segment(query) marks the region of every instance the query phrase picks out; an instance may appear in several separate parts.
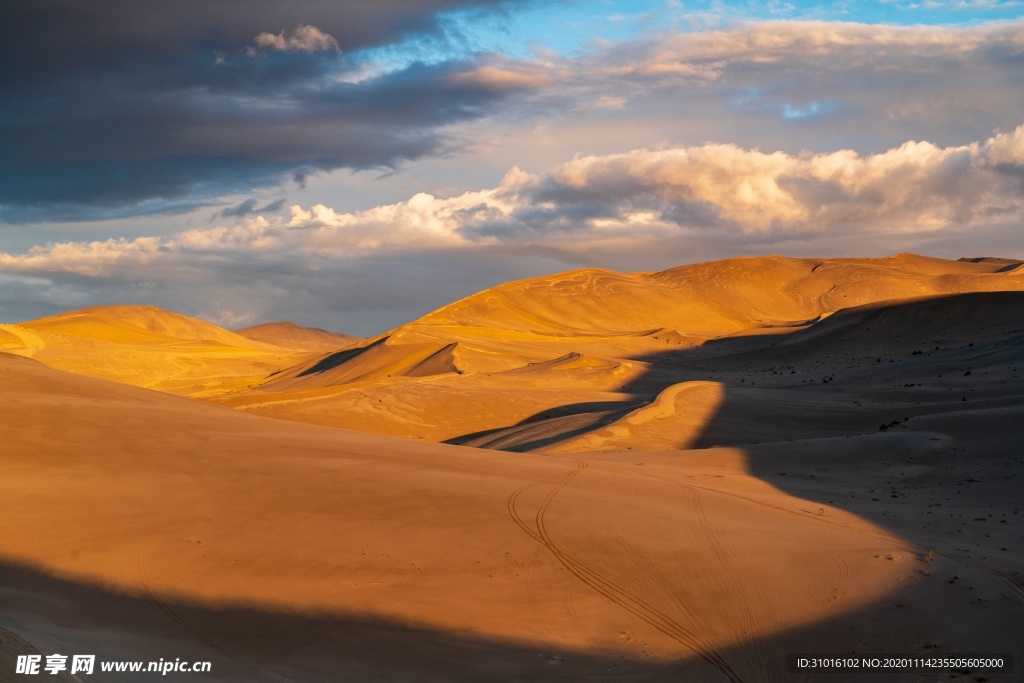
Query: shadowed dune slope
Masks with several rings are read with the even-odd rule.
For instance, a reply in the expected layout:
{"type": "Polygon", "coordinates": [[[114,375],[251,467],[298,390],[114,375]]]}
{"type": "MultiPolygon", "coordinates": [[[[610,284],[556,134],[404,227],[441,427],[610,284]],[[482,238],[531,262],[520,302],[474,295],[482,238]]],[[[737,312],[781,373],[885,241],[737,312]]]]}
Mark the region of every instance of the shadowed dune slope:
{"type": "MultiPolygon", "coordinates": [[[[836,506],[794,497],[747,474],[759,456],[734,449],[562,457],[457,448],[264,419],[191,400],[52,370],[33,360],[0,353],[0,468],[0,600],[0,627],[36,652],[95,652],[100,660],[172,657],[215,662],[210,680],[270,682],[397,679],[414,672],[417,680],[623,680],[752,681],[781,680],[786,651],[861,648],[914,652],[934,643],[956,652],[982,638],[1005,650],[1016,597],[999,577],[961,558],[927,555],[926,549],[836,506]],[[956,625],[935,620],[933,605],[957,613],[956,625]],[[972,586],[949,588],[952,575],[972,586]]],[[[889,435],[846,447],[873,454],[933,452],[929,435],[889,435]]],[[[807,468],[825,452],[812,445],[798,454],[807,468]]],[[[5,635],[0,661],[10,653],[12,639],[5,635]]]]}
{"type": "MultiPolygon", "coordinates": [[[[651,399],[609,418],[607,409],[576,415],[573,421],[555,419],[511,426],[460,443],[482,447],[567,453],[618,450],[656,450],[862,434],[894,419],[943,413],[967,399],[1009,404],[1024,400],[1020,382],[1024,372],[1024,292],[985,292],[865,305],[844,311],[787,336],[761,339],[761,346],[730,352],[712,344],[696,349],[664,352],[646,359],[664,381],[677,380],[651,399]]],[[[726,350],[735,341],[724,339],[726,350]]]]}
{"type": "Polygon", "coordinates": [[[1024,329],[1024,291],[997,291],[993,292],[972,292],[950,295],[876,302],[842,310],[822,321],[779,340],[780,345],[788,347],[809,347],[845,343],[850,344],[869,343],[872,338],[878,343],[906,343],[910,341],[922,344],[934,339],[977,336],[981,341],[993,332],[1006,334],[1024,329]]]}

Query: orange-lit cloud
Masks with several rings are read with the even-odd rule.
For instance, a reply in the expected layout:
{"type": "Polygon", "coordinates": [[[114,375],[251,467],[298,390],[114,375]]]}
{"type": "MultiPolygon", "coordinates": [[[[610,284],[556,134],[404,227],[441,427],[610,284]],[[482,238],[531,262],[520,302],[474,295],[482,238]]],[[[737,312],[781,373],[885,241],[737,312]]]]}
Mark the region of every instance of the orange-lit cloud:
{"type": "Polygon", "coordinates": [[[263,32],[257,35],[253,42],[257,47],[285,52],[289,51],[312,52],[320,50],[339,50],[339,45],[335,38],[312,25],[301,25],[293,29],[274,34],[267,32],[263,32]]]}

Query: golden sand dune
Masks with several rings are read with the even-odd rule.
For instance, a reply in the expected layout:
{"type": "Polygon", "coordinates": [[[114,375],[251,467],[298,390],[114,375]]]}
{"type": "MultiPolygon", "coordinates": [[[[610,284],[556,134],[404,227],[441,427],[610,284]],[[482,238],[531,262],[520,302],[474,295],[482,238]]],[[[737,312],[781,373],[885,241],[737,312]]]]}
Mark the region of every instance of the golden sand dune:
{"type": "Polygon", "coordinates": [[[1024,336],[1020,313],[1024,308],[1024,292],[992,292],[873,304],[844,311],[787,337],[762,338],[758,347],[724,338],[725,350],[712,344],[694,351],[670,352],[648,360],[652,376],[687,379],[630,408],[581,411],[571,418],[545,419],[492,431],[463,443],[480,447],[567,453],[616,450],[656,450],[861,434],[893,420],[894,411],[905,411],[898,419],[948,411],[951,405],[983,397],[990,403],[1012,403],[1020,398],[1020,351],[1024,336]]]}
{"type": "Polygon", "coordinates": [[[367,344],[312,359],[272,378],[261,389],[273,391],[311,387],[326,387],[362,381],[399,377],[420,377],[459,372],[454,354],[457,343],[442,345],[423,343],[392,345],[388,337],[381,337],[367,344]]]}
{"type": "MultiPolygon", "coordinates": [[[[1024,272],[1008,260],[953,261],[903,254],[883,259],[796,259],[771,256],[689,265],[654,274],[625,274],[589,269],[509,283],[469,297],[352,348],[293,367],[257,385],[216,398],[223,404],[262,415],[401,436],[520,450],[547,447],[567,438],[581,439],[591,429],[617,430],[609,423],[645,406],[673,384],[714,379],[682,365],[724,352],[758,351],[751,364],[776,365],[775,354],[762,351],[773,343],[788,345],[821,334],[834,335],[841,321],[862,321],[861,306],[877,305],[886,310],[896,301],[964,293],[1024,289],[1024,272]]],[[[873,344],[893,342],[864,322],[858,341],[866,355],[873,344]]],[[[694,443],[679,422],[679,437],[658,437],[659,448],[694,443]]],[[[761,426],[735,432],[729,443],[757,441],[761,426]]],[[[752,386],[735,373],[724,378],[748,392],[752,386]]],[[[962,319],[953,314],[936,322],[940,326],[962,319]]],[[[753,406],[766,400],[756,391],[748,399],[753,406]]],[[[799,379],[806,385],[811,369],[805,367],[799,379]]],[[[799,391],[786,405],[801,405],[799,391]]]]}
{"type": "Polygon", "coordinates": [[[707,423],[712,419],[724,398],[725,389],[720,383],[701,381],[676,384],[664,390],[650,403],[633,410],[605,427],[566,440],[549,449],[562,453],[569,453],[628,450],[636,446],[638,450],[649,450],[654,451],[686,448],[694,443],[707,423]]]}
{"type": "Polygon", "coordinates": [[[40,349],[44,348],[46,343],[39,335],[23,326],[15,325],[0,324],[0,350],[19,354],[30,358],[40,349]]]}
{"type": "Polygon", "coordinates": [[[257,383],[270,372],[287,367],[310,355],[306,348],[272,344],[247,338],[200,320],[150,306],[116,305],[89,308],[12,325],[0,326],[2,350],[40,360],[54,368],[184,395],[209,395],[257,383]]]}
{"type": "Polygon", "coordinates": [[[444,307],[414,323],[419,325],[484,327],[552,334],[586,334],[650,330],[664,327],[712,336],[755,327],[799,324],[836,310],[881,300],[946,293],[1024,288],[1024,273],[1000,272],[1001,264],[952,261],[903,254],[883,259],[797,259],[774,256],[736,259],[684,266],[653,274],[628,275],[589,269],[505,284],[444,307]]]}
{"type": "Polygon", "coordinates": [[[235,333],[248,339],[300,350],[325,352],[334,351],[348,347],[358,342],[360,338],[316,328],[302,327],[288,321],[261,324],[237,330],[235,333]]]}
{"type": "Polygon", "coordinates": [[[639,373],[644,365],[634,363],[610,372],[585,368],[560,370],[561,382],[551,382],[549,377],[538,379],[525,370],[473,375],[471,383],[464,381],[465,377],[454,372],[422,377],[387,377],[333,386],[274,391],[275,385],[265,385],[258,389],[219,396],[211,400],[234,408],[279,418],[433,441],[446,441],[544,416],[553,417],[606,406],[620,407],[631,395],[613,389],[603,390],[610,383],[621,385],[623,376],[615,377],[614,372],[639,373]]]}
{"type": "MultiPolygon", "coordinates": [[[[216,681],[518,680],[785,681],[785,654],[796,651],[1017,651],[1021,594],[1011,577],[1019,554],[1019,513],[1006,520],[1020,486],[1004,481],[1006,428],[1020,413],[972,404],[928,426],[836,439],[811,439],[737,449],[561,455],[517,454],[424,443],[267,419],[182,398],[53,370],[33,360],[0,353],[0,467],[0,626],[18,639],[1,638],[0,666],[23,651],[95,653],[99,660],[209,659],[216,681]],[[956,535],[964,516],[985,518],[968,537],[956,535]],[[975,483],[957,483],[974,471],[975,483]]],[[[688,394],[716,387],[691,383],[629,423],[638,428],[671,416],[688,394]]]]}
{"type": "MultiPolygon", "coordinates": [[[[95,652],[101,660],[210,659],[215,681],[481,680],[784,681],[787,652],[1024,653],[1020,465],[1024,275],[1013,261],[983,258],[957,262],[902,255],[885,259],[738,259],[631,276],[592,269],[516,282],[475,295],[378,337],[335,352],[305,352],[310,336],[278,324],[249,338],[150,307],[102,307],[0,328],[0,672],[25,652],[95,652]],[[89,374],[209,399],[201,401],[95,379],[89,374]]],[[[828,672],[809,681],[864,680],[828,672]]]]}

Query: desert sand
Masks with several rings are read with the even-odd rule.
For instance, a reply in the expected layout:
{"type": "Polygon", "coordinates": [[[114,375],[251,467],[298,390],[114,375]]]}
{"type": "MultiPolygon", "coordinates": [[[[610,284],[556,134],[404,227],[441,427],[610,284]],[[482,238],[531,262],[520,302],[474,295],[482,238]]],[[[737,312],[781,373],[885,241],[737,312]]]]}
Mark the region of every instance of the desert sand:
{"type": "Polygon", "coordinates": [[[360,338],[348,335],[332,332],[318,328],[302,327],[288,321],[261,324],[236,330],[235,333],[248,339],[267,343],[272,345],[309,351],[336,351],[355,344],[360,338]]]}
{"type": "MultiPolygon", "coordinates": [[[[886,259],[737,259],[632,275],[590,269],[511,283],[469,297],[373,339],[345,341],[282,325],[237,334],[159,308],[106,306],[0,328],[0,680],[11,680],[18,653],[94,653],[102,660],[209,659],[213,671],[165,680],[270,681],[479,681],[590,680],[667,681],[1019,680],[1019,673],[787,674],[786,653],[1011,653],[1024,662],[1024,543],[1022,538],[1024,267],[1002,259],[945,260],[900,254],[886,259]]],[[[151,681],[154,674],[120,674],[81,680],[151,681]]]]}
{"type": "MultiPolygon", "coordinates": [[[[308,341],[317,337],[317,330],[290,339],[275,328],[246,336],[228,331],[203,321],[149,306],[112,305],[88,308],[12,325],[0,325],[0,350],[37,359],[54,368],[182,395],[197,396],[222,393],[227,390],[256,384],[269,373],[285,368],[324,348],[308,341]]],[[[351,338],[342,338],[334,348],[343,348],[351,342],[351,338]]]]}

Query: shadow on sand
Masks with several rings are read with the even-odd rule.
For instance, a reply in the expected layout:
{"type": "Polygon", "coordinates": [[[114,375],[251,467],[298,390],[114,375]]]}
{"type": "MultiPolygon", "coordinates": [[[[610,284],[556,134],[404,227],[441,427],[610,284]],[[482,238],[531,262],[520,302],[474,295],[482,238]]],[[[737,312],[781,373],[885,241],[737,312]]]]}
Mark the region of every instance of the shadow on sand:
{"type": "MultiPolygon", "coordinates": [[[[786,338],[712,342],[705,349],[668,351],[648,358],[653,372],[633,384],[636,395],[650,397],[671,384],[692,379],[721,381],[726,387],[723,401],[698,438],[697,447],[721,444],[744,448],[752,474],[795,496],[846,509],[938,553],[927,575],[899,586],[883,601],[790,631],[752,636],[765,654],[764,670],[740,673],[745,681],[1012,681],[1020,675],[984,672],[786,673],[786,652],[1013,653],[1022,658],[1020,457],[1020,298],[998,294],[915,307],[879,309],[851,322],[840,317],[786,338]]],[[[0,627],[14,634],[34,634],[31,645],[0,631],[0,681],[28,680],[14,674],[14,658],[34,646],[41,654],[96,654],[98,660],[212,660],[213,673],[169,675],[160,680],[316,683],[322,681],[722,681],[724,675],[697,657],[668,662],[608,652],[566,650],[553,644],[514,642],[360,615],[291,613],[254,606],[217,606],[132,595],[7,561],[0,563],[0,627]]],[[[97,674],[86,681],[153,681],[155,674],[97,674]]],[[[615,413],[615,406],[566,406],[562,420],[583,413],[615,413]]],[[[750,648],[717,647],[727,661],[750,648]]]]}
{"type": "MultiPolygon", "coordinates": [[[[61,578],[12,562],[0,562],[0,581],[4,610],[0,618],[0,682],[28,680],[14,673],[17,654],[93,654],[97,656],[96,672],[83,680],[127,682],[156,680],[157,673],[104,673],[101,663],[117,661],[211,661],[211,673],[171,673],[158,679],[169,681],[230,681],[314,683],[344,681],[721,681],[722,674],[697,657],[668,662],[607,652],[574,651],[541,642],[521,643],[355,615],[291,613],[244,606],[219,607],[169,600],[158,604],[146,596],[134,596],[89,583],[61,578]],[[14,637],[19,629],[42,635],[31,644],[14,637]]],[[[761,644],[773,661],[771,680],[800,681],[836,681],[849,680],[900,681],[979,680],[975,675],[924,674],[890,677],[838,676],[834,674],[786,673],[786,652],[833,652],[841,634],[872,634],[877,638],[902,642],[906,619],[893,619],[893,605],[905,604],[914,597],[908,592],[879,605],[835,617],[810,627],[764,637],[761,644]]],[[[988,681],[1013,679],[989,674],[988,681]]],[[[728,660],[731,648],[721,648],[720,653],[728,660]]],[[[743,681],[769,680],[756,675],[743,681]]]]}

